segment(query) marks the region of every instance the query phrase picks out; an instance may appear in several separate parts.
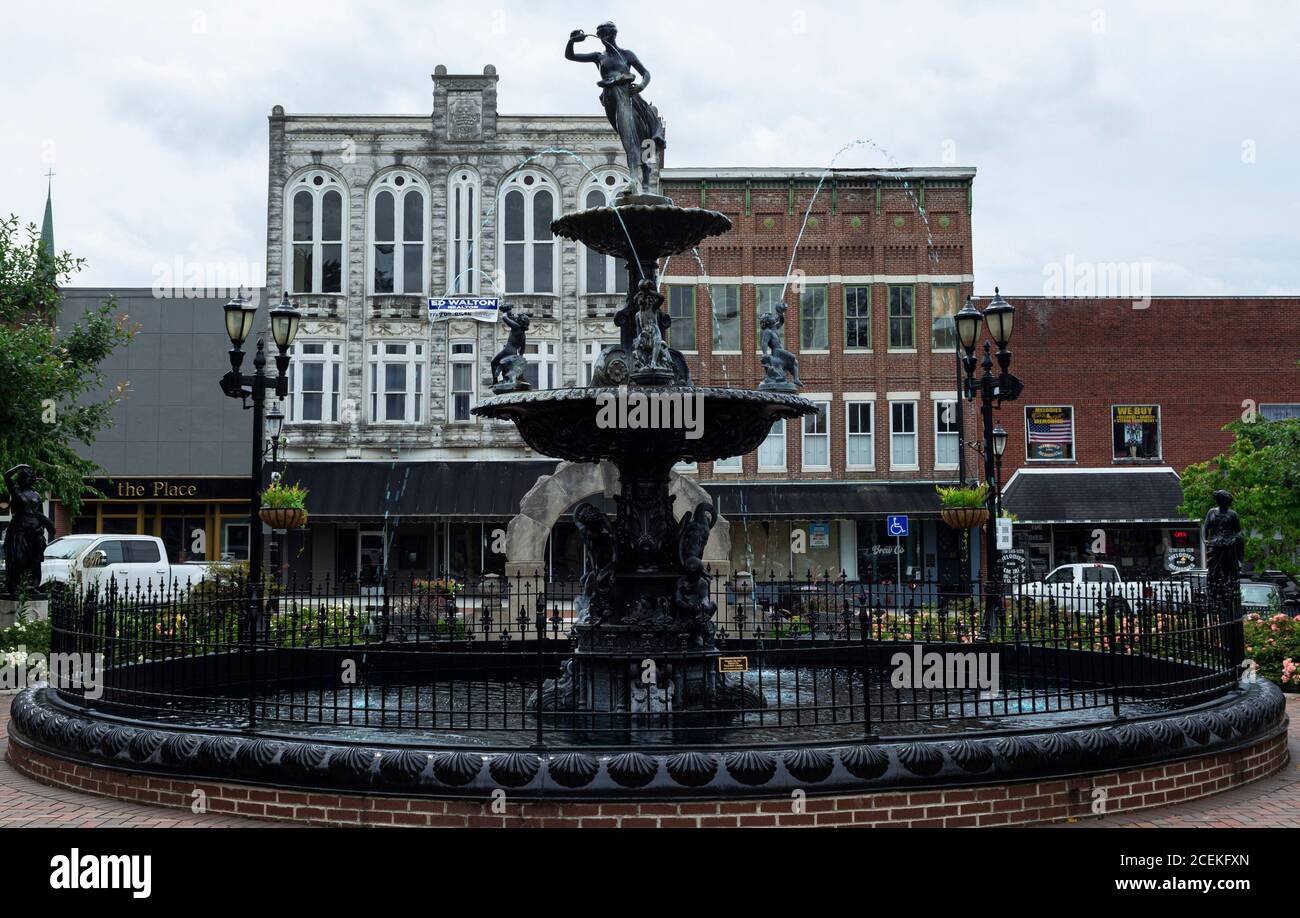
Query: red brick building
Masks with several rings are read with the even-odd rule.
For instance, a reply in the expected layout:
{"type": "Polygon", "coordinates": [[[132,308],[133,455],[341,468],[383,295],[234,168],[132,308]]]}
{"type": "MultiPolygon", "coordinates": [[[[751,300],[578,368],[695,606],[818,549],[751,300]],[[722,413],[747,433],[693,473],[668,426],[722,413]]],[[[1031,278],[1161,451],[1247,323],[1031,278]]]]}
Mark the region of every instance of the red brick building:
{"type": "Polygon", "coordinates": [[[753,387],[761,381],[758,318],[783,299],[790,307],[784,345],[798,356],[804,395],[824,408],[801,424],[778,425],[766,445],[754,454],[696,469],[733,523],[733,567],[802,575],[811,570],[956,581],[959,555],[955,534],[939,523],[934,483],[955,481],[958,467],[957,368],[948,318],[972,292],[971,216],[974,170],[962,168],[886,170],[837,170],[824,177],[818,171],[767,169],[669,169],[664,172],[664,189],[678,204],[713,208],[731,217],[733,232],[702,244],[698,259],[676,256],[663,272],[674,346],[686,353],[697,383],[753,387]],[[895,538],[886,532],[886,516],[908,515],[908,536],[895,538]],[[808,534],[807,554],[791,552],[791,529],[808,534]]]}
{"type": "Polygon", "coordinates": [[[1026,383],[1022,401],[1005,405],[997,416],[1010,438],[1003,464],[1006,507],[1018,517],[1016,542],[1041,568],[1082,560],[1109,561],[1132,573],[1162,571],[1170,548],[1199,548],[1199,533],[1176,509],[1182,498],[1176,478],[1188,465],[1219,455],[1232,441],[1223,426],[1248,415],[1266,420],[1300,415],[1300,340],[1288,332],[1300,321],[1300,297],[1204,298],[1158,297],[1136,303],[1130,299],[1010,297],[1018,313],[1012,341],[1013,371],[1026,383]]]}

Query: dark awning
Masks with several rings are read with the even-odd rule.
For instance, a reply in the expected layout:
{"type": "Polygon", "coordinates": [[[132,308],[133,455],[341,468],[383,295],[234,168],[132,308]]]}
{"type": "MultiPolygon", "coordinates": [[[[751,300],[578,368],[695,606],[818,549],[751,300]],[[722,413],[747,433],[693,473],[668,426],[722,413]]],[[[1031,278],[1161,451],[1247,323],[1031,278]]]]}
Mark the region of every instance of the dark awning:
{"type": "Polygon", "coordinates": [[[283,479],[309,489],[308,507],[313,518],[346,517],[453,517],[476,516],[511,518],[517,513],[520,501],[541,476],[554,473],[556,460],[532,461],[438,462],[310,461],[289,463],[283,479]]]}
{"type": "Polygon", "coordinates": [[[798,519],[847,518],[881,518],[896,514],[920,517],[938,517],[939,501],[933,482],[862,483],[846,482],[804,483],[795,482],[741,483],[706,481],[701,484],[717,501],[720,513],[726,518],[755,517],[781,517],[798,519]]]}
{"type": "Polygon", "coordinates": [[[1025,469],[1018,471],[1004,490],[1003,506],[1022,523],[1103,523],[1188,522],[1178,508],[1184,500],[1179,478],[1171,468],[1124,469],[1123,470],[1059,470],[1025,469]]]}

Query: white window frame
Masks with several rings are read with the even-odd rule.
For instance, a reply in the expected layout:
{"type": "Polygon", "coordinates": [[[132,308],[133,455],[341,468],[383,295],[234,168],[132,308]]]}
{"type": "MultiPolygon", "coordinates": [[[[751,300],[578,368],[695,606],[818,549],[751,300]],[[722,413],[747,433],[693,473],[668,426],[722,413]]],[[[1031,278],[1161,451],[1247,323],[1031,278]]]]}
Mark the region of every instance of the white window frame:
{"type": "Polygon", "coordinates": [[[890,470],[919,470],[919,449],[918,400],[912,399],[889,400],[890,458],[890,470]],[[914,461],[910,464],[896,462],[896,456],[895,443],[897,438],[909,436],[912,440],[914,461]],[[895,429],[894,406],[911,406],[912,412],[912,430],[910,434],[905,431],[899,431],[895,429]]]}
{"type": "Polygon", "coordinates": [[[782,291],[784,287],[780,284],[754,284],[756,347],[755,353],[762,354],[762,337],[761,318],[767,312],[774,310],[777,305],[785,300],[779,299],[775,302],[768,302],[766,310],[761,300],[760,292],[764,290],[775,291],[782,291]]]}
{"type": "Polygon", "coordinates": [[[804,415],[801,420],[801,467],[803,471],[829,471],[831,467],[831,433],[832,421],[831,400],[829,395],[812,394],[804,397],[817,406],[825,409],[825,431],[820,433],[815,432],[810,433],[808,427],[810,419],[817,419],[817,414],[804,415]],[[826,459],[825,463],[811,464],[808,460],[808,445],[810,438],[819,438],[823,441],[826,459]]]}
{"type": "Polygon", "coordinates": [[[447,212],[447,266],[448,278],[447,289],[450,294],[477,294],[480,289],[479,253],[479,239],[481,232],[481,197],[480,178],[476,168],[461,164],[450,171],[448,185],[447,212]]]}
{"type": "Polygon", "coordinates": [[[1040,403],[1024,405],[1023,411],[1025,463],[1038,464],[1076,464],[1078,460],[1079,445],[1077,438],[1077,425],[1075,407],[1071,404],[1057,404],[1040,403]],[[1036,408],[1063,408],[1069,410],[1071,423],[1071,456],[1058,459],[1030,458],[1030,412],[1036,408]]]}
{"type": "Polygon", "coordinates": [[[425,341],[402,339],[372,339],[368,344],[367,380],[369,416],[370,423],[378,425],[421,424],[427,404],[428,380],[428,345],[425,341]],[[387,392],[385,367],[391,364],[406,366],[406,386],[402,392],[404,396],[404,417],[400,419],[387,419],[386,399],[391,393],[387,392]],[[401,355],[387,353],[387,347],[405,345],[406,351],[401,355]]]}
{"type": "Polygon", "coordinates": [[[546,174],[532,169],[525,169],[510,176],[502,185],[498,194],[498,264],[503,292],[510,294],[526,294],[542,296],[558,296],[557,288],[561,284],[559,240],[553,233],[548,240],[539,241],[534,236],[534,205],[536,196],[543,191],[549,192],[552,199],[552,221],[561,209],[562,199],[558,183],[546,174]],[[513,192],[521,193],[524,204],[523,225],[524,239],[507,241],[505,212],[508,196],[513,192]],[[535,265],[536,245],[549,244],[551,251],[551,291],[537,291],[535,281],[535,265]],[[509,289],[506,253],[509,246],[523,245],[523,290],[509,289]]]}
{"type": "Polygon", "coordinates": [[[875,398],[859,397],[845,394],[845,461],[847,470],[866,471],[875,471],[875,423],[874,414],[876,403],[875,398]],[[868,455],[870,459],[868,464],[852,463],[851,458],[853,454],[852,445],[855,437],[866,439],[869,444],[868,455]],[[851,419],[853,414],[853,406],[866,405],[866,415],[870,429],[867,433],[852,431],[851,419]]]}
{"type": "Polygon", "coordinates": [[[478,376],[477,359],[477,343],[471,340],[460,339],[450,341],[448,345],[447,402],[447,418],[449,423],[458,424],[474,423],[476,419],[472,412],[477,403],[478,376]],[[470,388],[463,392],[455,388],[455,368],[458,364],[470,366],[470,388]],[[465,418],[456,418],[456,397],[460,394],[468,395],[468,406],[465,418]],[[457,348],[468,348],[468,350],[457,352],[457,348]]]}
{"type": "Polygon", "coordinates": [[[427,184],[421,176],[408,169],[395,169],[381,174],[373,183],[368,194],[367,221],[367,292],[371,295],[427,295],[429,280],[430,197],[427,184]],[[390,193],[394,200],[394,215],[393,238],[391,242],[378,243],[376,237],[377,197],[384,192],[390,193]],[[375,285],[376,248],[380,244],[393,246],[393,289],[389,291],[377,291],[375,285]],[[421,236],[418,242],[405,241],[405,210],[406,198],[413,194],[421,196],[421,236]],[[418,247],[420,255],[420,290],[405,290],[405,254],[408,247],[418,247]]]}
{"type": "Polygon", "coordinates": [[[525,346],[525,356],[529,364],[537,366],[538,381],[535,389],[540,390],[560,388],[558,355],[559,349],[559,342],[552,340],[543,339],[538,341],[528,342],[525,346]]]}
{"type": "Polygon", "coordinates": [[[743,349],[742,292],[740,284],[713,284],[708,287],[710,314],[711,344],[712,353],[719,354],[741,354],[743,349]],[[716,346],[719,338],[717,290],[734,291],[735,303],[736,347],[732,348],[723,348],[716,346]]]}
{"type": "Polygon", "coordinates": [[[672,319],[672,325],[669,329],[667,337],[669,345],[684,354],[697,354],[699,346],[698,321],[699,301],[699,293],[697,285],[685,283],[683,284],[664,284],[661,290],[664,297],[664,310],[672,319]],[[673,316],[671,310],[671,291],[676,288],[691,291],[692,305],[690,320],[695,339],[694,347],[690,348],[680,347],[678,343],[673,341],[672,329],[678,327],[682,317],[673,316]]]}
{"type": "Polygon", "coordinates": [[[788,457],[788,448],[786,419],[782,418],[777,420],[773,425],[764,441],[757,450],[757,468],[759,472],[783,472],[787,469],[788,457]],[[779,438],[782,445],[780,465],[763,464],[763,446],[779,438]],[[781,431],[778,438],[777,430],[781,431]]]}
{"type": "Polygon", "coordinates": [[[317,294],[342,295],[348,290],[349,260],[348,232],[349,228],[349,197],[346,185],[332,173],[319,169],[312,169],[294,178],[286,187],[282,220],[284,243],[284,256],[282,279],[283,287],[292,294],[317,294]],[[294,201],[299,192],[308,191],[312,196],[312,240],[295,240],[294,201]],[[321,248],[326,245],[340,245],[340,290],[324,292],[322,281],[323,258],[321,248]],[[340,239],[323,240],[323,199],[330,191],[340,194],[340,239]],[[295,284],[294,251],[297,244],[312,245],[312,277],[307,289],[297,289],[295,284]]]}
{"type": "Polygon", "coordinates": [[[956,417],[957,401],[954,393],[932,393],[934,448],[934,470],[939,471],[948,471],[957,470],[960,466],[960,456],[962,433],[956,417]],[[952,463],[943,463],[939,462],[941,437],[956,438],[955,458],[952,463]],[[956,426],[956,430],[940,432],[939,425],[943,405],[952,405],[953,417],[952,424],[956,426]]]}
{"type": "Polygon", "coordinates": [[[344,376],[343,342],[333,339],[299,339],[291,346],[288,379],[289,393],[285,412],[287,422],[297,424],[329,424],[339,422],[342,411],[342,395],[344,376]],[[323,364],[322,375],[322,403],[321,418],[316,420],[305,419],[303,405],[303,383],[302,364],[323,364]],[[306,346],[322,346],[322,354],[304,354],[306,346]]]}
{"type": "Polygon", "coordinates": [[[874,319],[873,313],[874,305],[873,289],[870,284],[845,282],[842,286],[844,351],[849,353],[866,354],[873,353],[875,340],[873,323],[874,319]],[[867,290],[866,307],[867,315],[850,317],[848,313],[849,297],[849,290],[867,290]],[[848,340],[848,330],[850,321],[856,322],[866,319],[868,344],[864,347],[860,345],[849,345],[848,340]]]}
{"type": "Polygon", "coordinates": [[[598,339],[588,339],[583,342],[583,361],[584,387],[591,387],[597,361],[606,346],[619,343],[617,339],[602,340],[598,339]]]}
{"type": "MultiPolygon", "coordinates": [[[[579,285],[583,294],[591,295],[610,294],[622,294],[627,293],[628,273],[626,264],[619,259],[591,251],[584,245],[579,245],[579,285]],[[605,290],[593,290],[588,288],[587,264],[590,258],[605,259],[605,290]]],[[[594,207],[614,206],[615,198],[629,182],[627,174],[618,170],[601,170],[588,178],[581,188],[578,197],[579,210],[585,210],[594,207]],[[599,204],[588,203],[592,192],[600,193],[602,199],[599,204]]]]}
{"type": "Polygon", "coordinates": [[[830,285],[825,283],[809,284],[805,283],[799,293],[800,353],[821,354],[829,353],[831,340],[829,299],[830,285]],[[826,347],[809,347],[805,340],[804,329],[804,322],[807,317],[807,306],[804,299],[805,294],[811,295],[816,291],[820,291],[822,296],[821,311],[821,319],[826,333],[826,347]]]}
{"type": "Polygon", "coordinates": [[[713,470],[714,474],[743,474],[743,456],[737,455],[726,459],[716,460],[713,463],[713,470]]]}

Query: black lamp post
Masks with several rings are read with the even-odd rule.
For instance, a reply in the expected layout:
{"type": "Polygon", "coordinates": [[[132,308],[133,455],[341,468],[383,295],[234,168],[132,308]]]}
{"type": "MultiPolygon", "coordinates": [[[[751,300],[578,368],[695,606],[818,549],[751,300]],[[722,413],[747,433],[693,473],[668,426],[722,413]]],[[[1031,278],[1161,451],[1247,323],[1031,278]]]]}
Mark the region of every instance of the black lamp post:
{"type": "Polygon", "coordinates": [[[1022,382],[1009,372],[1011,353],[1007,348],[1014,326],[1015,308],[1000,296],[996,287],[995,296],[982,313],[970,298],[955,318],[960,344],[965,354],[963,364],[966,372],[965,397],[972,400],[979,397],[983,435],[984,478],[989,491],[988,502],[989,518],[986,524],[984,577],[987,581],[987,603],[982,637],[987,638],[992,630],[997,607],[1001,599],[1001,576],[995,553],[997,517],[1000,509],[999,484],[1000,457],[1006,446],[1007,438],[1004,430],[999,438],[995,435],[993,410],[1004,402],[1018,399],[1023,390],[1022,382]],[[999,348],[996,355],[999,372],[994,375],[992,349],[988,340],[983,343],[982,375],[976,376],[977,360],[975,352],[982,325],[987,325],[987,331],[999,348]]]}
{"type": "MultiPolygon", "coordinates": [[[[278,349],[275,359],[277,376],[267,375],[264,339],[258,338],[253,364],[254,371],[250,376],[241,372],[244,356],[243,345],[252,331],[257,309],[240,294],[225,305],[226,330],[233,345],[229,353],[231,371],[222,377],[220,384],[225,396],[242,400],[244,409],[253,409],[253,440],[249,505],[249,622],[255,628],[260,628],[262,581],[262,528],[259,516],[263,461],[265,457],[264,436],[265,419],[264,410],[267,392],[272,390],[279,399],[288,395],[289,350],[297,334],[301,316],[291,305],[286,292],[280,304],[270,311],[271,332],[278,349]]],[[[282,425],[283,417],[277,410],[273,415],[278,415],[282,425]]]]}
{"type": "MultiPolygon", "coordinates": [[[[272,466],[278,465],[282,431],[285,418],[278,401],[271,406],[265,417],[267,437],[269,441],[267,452],[269,452],[272,466]]],[[[273,530],[273,541],[272,546],[274,567],[278,584],[283,565],[283,535],[281,530],[273,530]]],[[[272,482],[278,481],[279,472],[272,471],[272,482]]]]}

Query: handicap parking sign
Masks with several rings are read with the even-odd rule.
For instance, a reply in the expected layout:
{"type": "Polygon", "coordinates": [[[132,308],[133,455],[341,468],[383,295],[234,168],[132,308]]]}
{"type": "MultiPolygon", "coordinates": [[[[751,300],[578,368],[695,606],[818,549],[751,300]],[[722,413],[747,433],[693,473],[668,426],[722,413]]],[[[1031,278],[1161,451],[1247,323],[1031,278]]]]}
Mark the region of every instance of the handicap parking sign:
{"type": "Polygon", "coordinates": [[[909,535],[909,520],[907,516],[903,515],[887,517],[887,531],[889,536],[894,537],[904,537],[909,535]]]}

